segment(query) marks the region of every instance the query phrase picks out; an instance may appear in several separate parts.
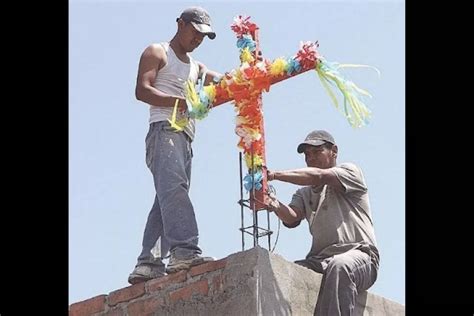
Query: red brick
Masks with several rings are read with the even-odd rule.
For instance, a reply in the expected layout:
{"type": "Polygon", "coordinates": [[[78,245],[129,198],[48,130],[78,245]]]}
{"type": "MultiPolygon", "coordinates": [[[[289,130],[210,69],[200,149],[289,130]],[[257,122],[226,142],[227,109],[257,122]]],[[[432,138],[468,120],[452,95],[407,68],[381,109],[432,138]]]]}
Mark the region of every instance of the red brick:
{"type": "Polygon", "coordinates": [[[136,301],[128,305],[127,309],[128,311],[128,315],[134,316],[137,315],[143,316],[152,315],[157,310],[159,306],[163,306],[165,305],[164,298],[160,297],[159,298],[155,297],[150,297],[150,298],[142,300],[136,301]]]}
{"type": "Polygon", "coordinates": [[[124,316],[125,314],[122,308],[115,308],[101,314],[99,315],[104,316],[124,316]]]}
{"type": "Polygon", "coordinates": [[[177,301],[181,299],[185,300],[189,298],[194,294],[198,294],[207,295],[208,293],[209,288],[207,279],[204,279],[197,282],[189,284],[187,286],[172,292],[169,295],[171,302],[171,303],[175,303],[177,301]]]}
{"type": "Polygon", "coordinates": [[[164,288],[171,284],[183,282],[187,279],[187,271],[183,270],[169,275],[167,275],[167,276],[152,280],[147,282],[147,289],[148,293],[163,289],[164,288]]]}
{"type": "Polygon", "coordinates": [[[212,293],[214,294],[221,291],[223,288],[225,280],[224,276],[221,274],[217,275],[212,278],[211,289],[212,287],[212,293]]]}
{"type": "Polygon", "coordinates": [[[70,305],[69,310],[69,316],[87,316],[103,311],[105,308],[105,303],[106,295],[101,295],[79,302],[70,305]]]}
{"type": "Polygon", "coordinates": [[[216,270],[224,268],[226,265],[226,260],[225,258],[220,260],[214,261],[196,266],[192,268],[191,267],[190,274],[192,277],[197,275],[216,270]]]}
{"type": "Polygon", "coordinates": [[[144,294],[145,292],[145,283],[143,282],[144,283],[140,283],[109,293],[108,297],[107,302],[109,306],[113,306],[121,302],[128,301],[134,298],[136,298],[144,294]]]}

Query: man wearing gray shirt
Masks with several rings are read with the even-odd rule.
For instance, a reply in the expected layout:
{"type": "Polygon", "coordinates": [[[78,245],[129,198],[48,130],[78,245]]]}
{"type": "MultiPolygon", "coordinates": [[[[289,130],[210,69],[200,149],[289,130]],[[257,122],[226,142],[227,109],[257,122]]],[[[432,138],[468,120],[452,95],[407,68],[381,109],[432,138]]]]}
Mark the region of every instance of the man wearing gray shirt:
{"type": "Polygon", "coordinates": [[[304,186],[295,192],[289,205],[283,204],[271,193],[268,209],[276,214],[283,222],[286,227],[293,228],[299,225],[304,218],[308,221],[310,232],[313,238],[311,250],[304,260],[294,261],[298,264],[323,274],[321,286],[316,306],[315,315],[322,316],[353,315],[355,308],[357,294],[371,287],[376,279],[379,266],[379,258],[374,231],[367,188],[362,172],[354,163],[336,164],[338,148],[331,134],[323,130],[317,130],[311,132],[297,148],[297,153],[304,153],[307,168],[279,171],[267,171],[267,181],[276,180],[304,186]]]}

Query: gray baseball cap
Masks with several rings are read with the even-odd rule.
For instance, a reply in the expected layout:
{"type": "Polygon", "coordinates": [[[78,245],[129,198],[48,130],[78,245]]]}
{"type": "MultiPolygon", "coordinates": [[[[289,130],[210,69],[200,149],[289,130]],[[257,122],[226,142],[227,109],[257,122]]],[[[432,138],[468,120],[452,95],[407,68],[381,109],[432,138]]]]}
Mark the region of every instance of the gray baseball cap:
{"type": "Polygon", "coordinates": [[[211,20],[209,14],[206,10],[201,7],[196,6],[192,6],[187,8],[183,11],[178,19],[182,19],[183,21],[191,23],[197,31],[206,35],[212,40],[217,36],[211,27],[211,20]]]}
{"type": "Polygon", "coordinates": [[[336,144],[332,135],[327,132],[328,131],[320,130],[317,130],[310,132],[302,143],[298,145],[297,150],[298,154],[303,152],[306,145],[318,146],[322,145],[326,143],[330,143],[334,145],[336,144]]]}

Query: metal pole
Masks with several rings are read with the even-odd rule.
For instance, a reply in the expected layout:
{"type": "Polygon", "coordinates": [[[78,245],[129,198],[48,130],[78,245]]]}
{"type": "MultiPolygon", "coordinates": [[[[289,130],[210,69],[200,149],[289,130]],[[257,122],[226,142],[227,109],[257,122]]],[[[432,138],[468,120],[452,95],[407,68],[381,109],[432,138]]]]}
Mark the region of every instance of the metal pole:
{"type": "Polygon", "coordinates": [[[254,167],[254,155],[253,142],[251,145],[251,164],[252,184],[252,195],[251,200],[252,198],[251,206],[252,204],[253,220],[253,230],[254,246],[255,248],[258,244],[258,218],[256,210],[255,196],[255,192],[254,167]]]}
{"type": "Polygon", "coordinates": [[[268,226],[267,224],[268,232],[267,230],[268,238],[268,248],[270,252],[271,250],[271,241],[270,224],[270,212],[267,210],[266,209],[267,215],[267,222],[268,226]]]}
{"type": "Polygon", "coordinates": [[[242,251],[244,251],[245,247],[244,228],[244,214],[243,195],[243,182],[242,163],[242,154],[243,153],[239,152],[239,157],[240,177],[240,203],[239,203],[241,207],[241,221],[242,247],[242,251]]]}

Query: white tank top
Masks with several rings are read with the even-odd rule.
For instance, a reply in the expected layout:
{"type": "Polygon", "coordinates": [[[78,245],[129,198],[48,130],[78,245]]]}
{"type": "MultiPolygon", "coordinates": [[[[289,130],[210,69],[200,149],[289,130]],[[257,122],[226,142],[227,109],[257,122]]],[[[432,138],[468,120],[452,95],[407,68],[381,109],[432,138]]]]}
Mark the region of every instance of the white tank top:
{"type": "MultiPolygon", "coordinates": [[[[185,63],[178,58],[168,42],[158,43],[165,49],[167,56],[167,62],[165,66],[159,70],[155,79],[153,86],[157,89],[167,94],[185,97],[184,89],[185,83],[189,78],[192,82],[197,82],[199,71],[199,67],[196,61],[191,57],[189,53],[187,54],[190,60],[190,63],[185,63]]],[[[154,106],[150,105],[150,116],[149,123],[164,121],[171,118],[174,107],[154,106]]],[[[185,133],[193,140],[195,132],[195,122],[193,118],[189,118],[189,123],[184,129],[185,133]]],[[[178,113],[177,116],[177,120],[178,120],[184,117],[178,113]]]]}

